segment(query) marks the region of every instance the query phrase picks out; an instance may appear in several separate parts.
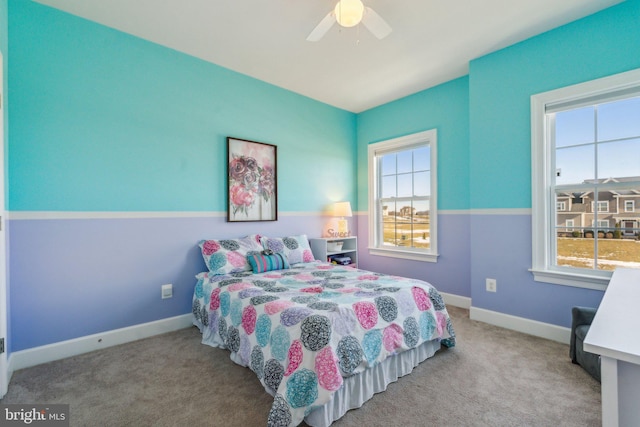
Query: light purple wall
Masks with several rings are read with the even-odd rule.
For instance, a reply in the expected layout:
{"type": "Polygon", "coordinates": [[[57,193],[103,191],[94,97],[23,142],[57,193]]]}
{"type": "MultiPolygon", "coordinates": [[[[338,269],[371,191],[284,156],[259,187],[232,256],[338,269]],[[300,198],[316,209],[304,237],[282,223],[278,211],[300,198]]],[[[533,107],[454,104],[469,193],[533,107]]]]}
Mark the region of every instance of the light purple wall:
{"type": "Polygon", "coordinates": [[[196,218],[91,219],[39,220],[8,220],[8,231],[10,235],[11,303],[11,321],[12,329],[11,352],[179,315],[191,312],[191,301],[196,274],[207,270],[196,243],[201,239],[241,237],[253,233],[277,237],[288,235],[306,234],[310,237],[320,236],[326,218],[319,215],[282,216],[277,222],[227,223],[223,217],[196,218]],[[160,286],[166,283],[174,284],[174,298],[164,300],[160,299],[160,286]]]}
{"type": "Polygon", "coordinates": [[[359,249],[358,256],[360,268],[413,278],[427,281],[436,287],[439,291],[466,297],[471,297],[469,285],[470,275],[470,260],[469,243],[470,227],[468,213],[439,213],[438,218],[438,251],[440,255],[437,263],[425,262],[369,255],[368,250],[368,215],[358,215],[358,243],[359,249]]]}
{"type": "Polygon", "coordinates": [[[578,305],[595,307],[599,305],[603,292],[580,288],[537,282],[533,280],[533,275],[529,271],[531,264],[531,215],[502,214],[490,215],[474,214],[469,217],[473,233],[471,237],[471,294],[474,307],[490,310],[516,316],[567,327],[571,325],[571,307],[578,305]],[[497,279],[497,292],[486,292],[485,278],[497,279]]]}

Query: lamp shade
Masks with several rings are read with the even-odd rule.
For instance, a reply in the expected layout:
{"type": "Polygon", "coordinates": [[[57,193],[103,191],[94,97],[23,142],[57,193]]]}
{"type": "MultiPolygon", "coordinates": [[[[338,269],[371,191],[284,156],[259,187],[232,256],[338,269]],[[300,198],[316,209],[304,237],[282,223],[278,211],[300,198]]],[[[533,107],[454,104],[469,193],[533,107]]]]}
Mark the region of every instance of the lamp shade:
{"type": "Polygon", "coordinates": [[[358,24],[362,20],[364,9],[363,3],[359,0],[340,0],[336,5],[334,11],[337,22],[344,27],[352,27],[358,24]]]}
{"type": "Polygon", "coordinates": [[[334,205],[334,209],[333,216],[340,217],[350,217],[352,216],[352,212],[350,202],[346,201],[348,202],[336,202],[334,205]]]}

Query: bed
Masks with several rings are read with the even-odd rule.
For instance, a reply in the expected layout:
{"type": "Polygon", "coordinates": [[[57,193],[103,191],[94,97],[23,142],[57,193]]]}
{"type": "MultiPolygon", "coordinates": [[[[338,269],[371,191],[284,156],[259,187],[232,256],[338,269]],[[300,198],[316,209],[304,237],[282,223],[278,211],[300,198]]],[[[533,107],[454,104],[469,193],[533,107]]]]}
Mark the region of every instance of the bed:
{"type": "Polygon", "coordinates": [[[199,243],[208,271],[198,274],[193,297],[193,322],[201,331],[203,344],[229,349],[233,361],[252,370],[274,400],[267,422],[268,426],[295,426],[304,421],[313,427],[326,427],[351,409],[359,407],[374,394],[385,390],[388,384],[409,373],[416,366],[441,348],[455,346],[455,333],[443,300],[436,288],[424,281],[382,274],[314,260],[305,235],[277,238],[252,235],[239,239],[204,240],[199,243]]]}

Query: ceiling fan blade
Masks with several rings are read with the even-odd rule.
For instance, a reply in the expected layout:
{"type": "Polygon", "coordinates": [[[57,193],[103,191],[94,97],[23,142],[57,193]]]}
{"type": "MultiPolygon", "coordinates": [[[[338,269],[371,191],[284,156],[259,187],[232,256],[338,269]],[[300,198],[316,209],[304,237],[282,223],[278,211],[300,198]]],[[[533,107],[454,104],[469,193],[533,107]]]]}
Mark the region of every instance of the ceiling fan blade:
{"type": "Polygon", "coordinates": [[[333,11],[328,13],[309,35],[306,40],[309,41],[318,41],[326,34],[336,21],[336,19],[333,11]]]}
{"type": "Polygon", "coordinates": [[[366,28],[374,34],[378,39],[382,39],[389,35],[392,31],[392,28],[388,25],[385,20],[379,16],[374,10],[369,7],[365,7],[365,11],[363,15],[362,22],[366,28]]]}

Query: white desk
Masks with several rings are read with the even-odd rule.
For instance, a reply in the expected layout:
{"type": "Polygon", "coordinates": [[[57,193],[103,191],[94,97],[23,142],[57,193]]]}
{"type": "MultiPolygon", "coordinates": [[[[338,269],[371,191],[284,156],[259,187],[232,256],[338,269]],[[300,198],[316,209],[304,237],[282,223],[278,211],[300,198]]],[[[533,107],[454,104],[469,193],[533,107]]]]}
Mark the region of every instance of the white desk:
{"type": "Polygon", "coordinates": [[[614,273],[584,341],[584,350],[593,353],[601,355],[602,422],[604,427],[640,426],[640,269],[617,269],[614,273]]]}

